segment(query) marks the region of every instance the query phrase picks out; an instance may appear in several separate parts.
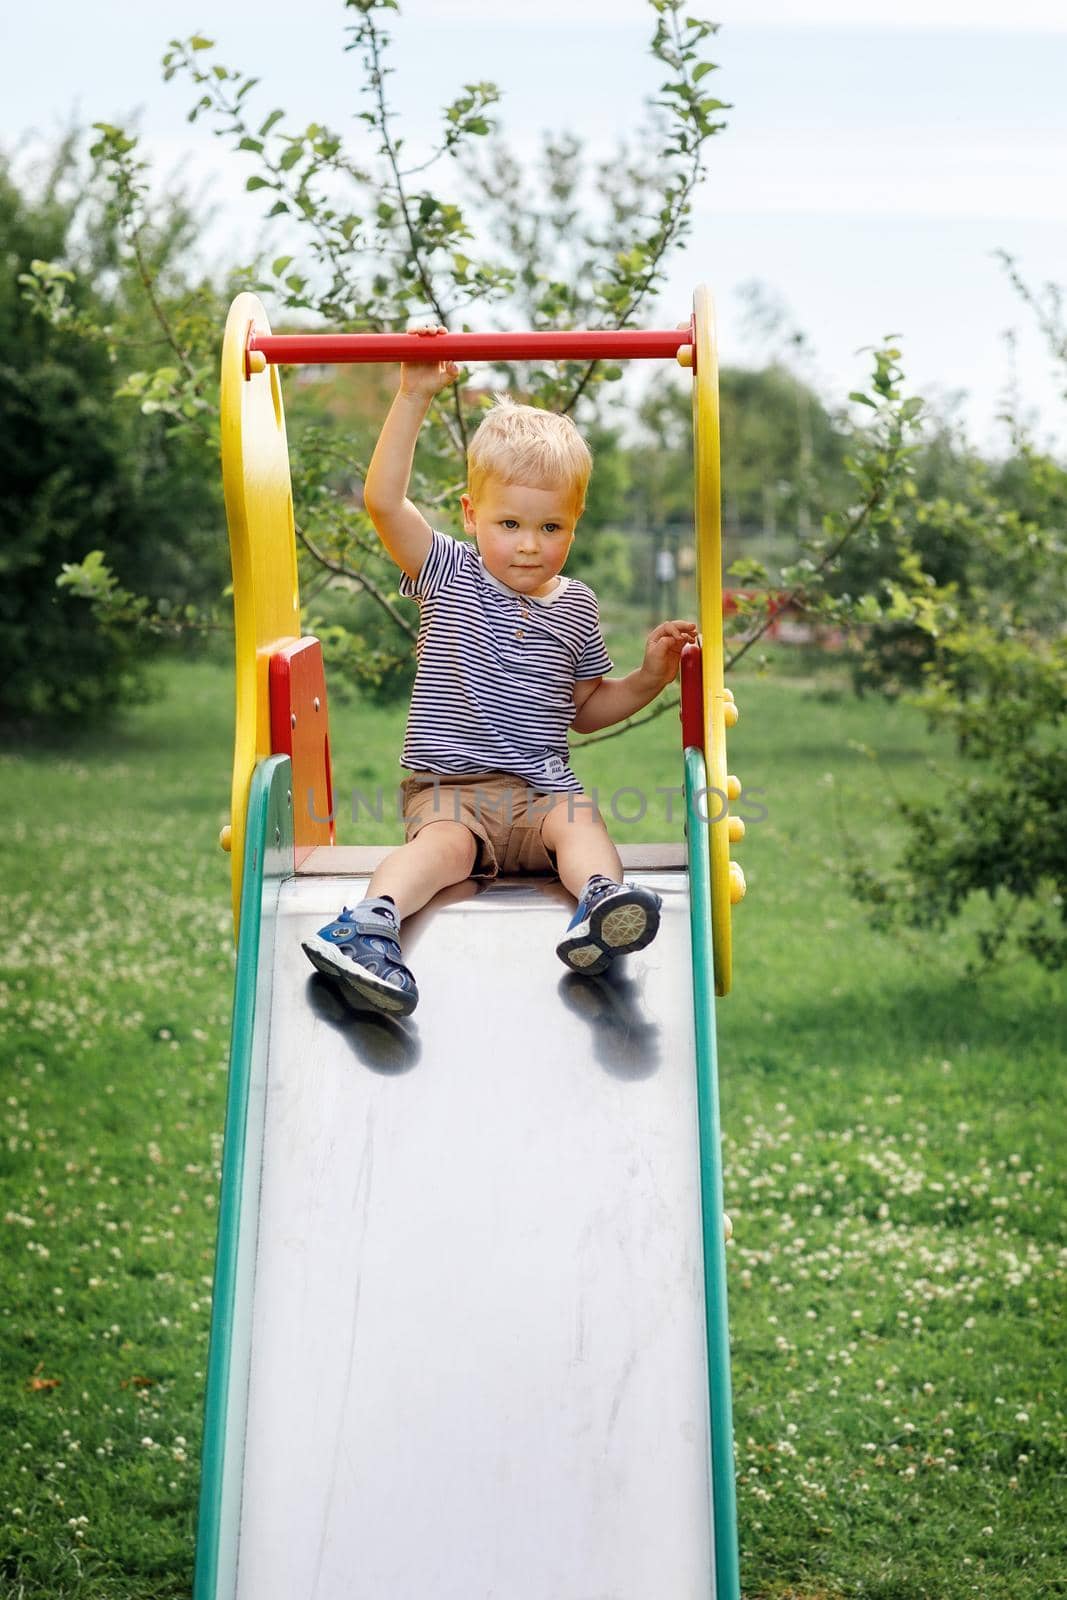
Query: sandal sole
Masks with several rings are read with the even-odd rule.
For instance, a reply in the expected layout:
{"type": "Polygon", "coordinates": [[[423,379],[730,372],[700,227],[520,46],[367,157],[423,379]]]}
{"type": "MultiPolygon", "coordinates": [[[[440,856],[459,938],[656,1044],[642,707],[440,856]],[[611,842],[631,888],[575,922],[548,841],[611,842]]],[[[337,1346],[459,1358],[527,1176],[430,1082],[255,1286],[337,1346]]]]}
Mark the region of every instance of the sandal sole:
{"type": "Polygon", "coordinates": [[[626,900],[616,897],[610,906],[594,909],[590,915],[588,931],[577,936],[577,942],[569,947],[563,946],[557,950],[564,963],[575,970],[591,976],[600,975],[616,957],[645,948],[654,938],[659,926],[659,905],[649,903],[646,897],[651,891],[628,890],[626,900]]]}

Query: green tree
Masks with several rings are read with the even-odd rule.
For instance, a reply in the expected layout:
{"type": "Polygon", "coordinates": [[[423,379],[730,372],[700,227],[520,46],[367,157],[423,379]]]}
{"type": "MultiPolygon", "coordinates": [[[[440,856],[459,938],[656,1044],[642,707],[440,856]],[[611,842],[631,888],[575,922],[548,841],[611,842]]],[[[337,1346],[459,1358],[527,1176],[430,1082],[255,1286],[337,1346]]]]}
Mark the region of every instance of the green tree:
{"type": "MultiPolygon", "coordinates": [[[[663,280],[665,262],[687,233],[690,203],[723,107],[704,82],[715,66],[702,55],[714,26],[686,15],[681,0],[650,0],[652,53],[663,75],[646,160],[624,159],[587,174],[575,141],[564,135],[546,147],[542,188],[533,172],[520,179],[530,202],[518,227],[513,186],[517,165],[493,132],[498,91],[491,83],[467,83],[443,110],[438,145],[423,159],[410,155],[389,101],[390,39],[383,25],[396,0],[347,0],[349,49],[361,63],[361,136],[352,150],[326,125],[291,128],[281,108],[251,112],[257,81],[212,58],[213,43],[200,35],[172,43],[164,58],[164,77],[190,80],[197,95],[189,119],[205,119],[251,168],[246,187],[262,194],[282,247],[269,263],[248,263],[234,279],[267,295],[274,321],[344,330],[401,329],[420,319],[451,326],[524,316],[538,327],[633,325],[648,311],[663,280]],[[573,214],[579,199],[590,220],[575,230],[573,214]]],[[[396,574],[357,503],[370,437],[355,440],[323,407],[303,409],[299,386],[285,378],[304,593],[312,598],[308,618],[322,617],[329,646],[367,686],[402,678],[416,632],[411,612],[395,598],[396,574]]],[[[601,363],[556,363],[542,371],[498,369],[497,375],[535,404],[575,413],[599,449],[599,469],[574,568],[607,583],[625,581],[625,550],[604,531],[626,483],[603,398],[619,370],[601,363]]],[[[206,422],[209,440],[217,424],[214,380],[218,327],[189,316],[165,363],[130,376],[123,388],[182,428],[206,422]]],[[[466,442],[490,396],[458,385],[435,404],[421,442],[412,491],[433,520],[454,504],[464,478],[466,442]]],[[[111,188],[129,259],[137,264],[149,206],[149,177],[133,136],[101,123],[94,155],[111,188]]],[[[67,575],[105,616],[129,615],[139,604],[125,587],[109,589],[98,565],[67,575]]],[[[40,282],[37,300],[49,310],[48,284],[40,282]]],[[[144,272],[145,293],[152,298],[152,276],[144,272]]]]}
{"type": "MultiPolygon", "coordinates": [[[[64,565],[78,565],[104,544],[123,581],[166,597],[165,610],[218,591],[220,571],[217,549],[217,491],[198,454],[156,420],[139,421],[114,405],[114,391],[125,353],[113,337],[128,286],[120,270],[114,228],[102,203],[85,189],[77,135],[70,134],[52,154],[36,182],[16,183],[8,159],[0,155],[0,232],[6,243],[0,286],[0,510],[6,527],[0,597],[0,640],[6,664],[0,695],[0,716],[24,724],[103,714],[125,697],[143,692],[142,662],[164,628],[161,619],[150,632],[103,626],[75,596],[56,587],[64,565]],[[50,316],[35,316],[25,297],[31,279],[31,298],[48,295],[50,316]]],[[[154,269],[161,273],[190,237],[188,216],[176,205],[163,232],[153,239],[154,269]]]]}
{"type": "MultiPolygon", "coordinates": [[[[897,809],[907,831],[899,860],[888,871],[875,871],[853,850],[853,883],[882,926],[942,927],[969,906],[986,908],[977,937],[983,963],[1015,949],[1054,969],[1067,962],[1067,644],[1062,598],[1067,591],[1067,467],[1036,448],[1015,421],[1012,455],[993,466],[962,449],[952,461],[945,494],[927,468],[902,499],[881,559],[880,605],[864,648],[867,681],[889,695],[906,694],[936,726],[950,731],[961,754],[975,764],[971,777],[949,785],[938,804],[922,809],[902,798],[897,809]]],[[[1049,317],[1042,322],[1052,353],[1067,368],[1067,332],[1057,320],[1054,295],[1043,302],[1049,317]]]]}
{"type": "MultiPolygon", "coordinates": [[[[322,123],[292,130],[280,108],[252,115],[256,80],[210,58],[211,41],[201,36],[173,42],[164,59],[164,76],[191,78],[197,95],[189,118],[207,118],[253,169],[246,183],[267,200],[267,217],[286,229],[287,246],[268,269],[250,262],[233,281],[255,286],[290,319],[342,329],[397,329],[423,317],[446,325],[522,315],[539,327],[631,325],[651,310],[670,253],[684,240],[708,142],[722,128],[723,102],[708,94],[705,81],[715,68],[702,52],[715,26],[685,14],[683,0],[651,0],[651,53],[664,75],[647,132],[618,158],[585,175],[575,140],[561,135],[547,145],[539,173],[521,171],[501,140],[491,139],[498,93],[491,83],[468,83],[444,110],[437,148],[411,156],[388,101],[389,39],[382,24],[396,0],[346,0],[353,19],[347,48],[361,58],[364,136],[354,152],[322,123]],[[479,231],[463,206],[474,191],[479,231]]],[[[396,573],[355,501],[365,462],[346,433],[319,415],[304,424],[291,377],[286,391],[305,588],[328,618],[327,643],[359,679],[386,687],[409,670],[415,623],[395,600],[396,573]],[[340,585],[351,602],[340,616],[329,591],[340,585]]],[[[805,500],[796,555],[776,572],[772,585],[820,614],[848,615],[848,600],[828,594],[827,582],[846,547],[858,538],[876,538],[907,462],[906,436],[918,401],[903,401],[893,386],[891,355],[875,352],[873,418],[850,469],[849,491],[858,497],[848,513],[816,523],[805,500]]],[[[218,428],[213,383],[218,327],[194,312],[163,326],[172,355],[164,366],[132,374],[122,389],[168,417],[176,429],[218,428]]],[[[545,369],[500,372],[536,404],[575,413],[584,429],[603,429],[599,486],[618,497],[627,474],[614,453],[605,401],[619,370],[606,363],[559,363],[545,369]]],[[[465,445],[488,397],[457,384],[432,410],[420,444],[412,491],[432,521],[453,503],[463,482],[465,445]]],[[[152,302],[153,284],[140,244],[148,208],[148,176],[134,137],[102,123],[94,153],[109,182],[127,246],[152,302]]],[[[143,604],[97,565],[67,574],[104,616],[143,615],[143,604]]],[[[597,546],[607,507],[594,505],[575,567],[625,581],[624,553],[616,540],[597,546]]],[[[767,608],[755,598],[752,617],[740,615],[736,657],[754,643],[767,608]]],[[[770,583],[767,569],[750,560],[736,576],[753,585],[770,583]]],[[[798,421],[809,473],[811,428],[798,421]]],[[[42,310],[51,309],[47,284],[37,290],[42,310]]],[[[667,696],[652,715],[677,705],[667,696]]]]}

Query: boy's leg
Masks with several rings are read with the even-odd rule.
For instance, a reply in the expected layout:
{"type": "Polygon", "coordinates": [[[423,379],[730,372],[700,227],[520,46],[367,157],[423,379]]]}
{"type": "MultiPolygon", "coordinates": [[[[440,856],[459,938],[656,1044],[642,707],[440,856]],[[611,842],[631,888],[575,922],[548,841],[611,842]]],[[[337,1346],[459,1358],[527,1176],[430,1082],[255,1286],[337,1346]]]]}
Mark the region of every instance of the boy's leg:
{"type": "Polygon", "coordinates": [[[422,908],[440,889],[462,881],[470,875],[477,855],[477,838],[463,823],[450,820],[425,822],[413,839],[396,849],[376,868],[368,886],[366,898],[371,899],[387,895],[391,897],[400,920],[422,908]]]}
{"type": "Polygon", "coordinates": [[[351,1001],[396,1016],[409,1015],[419,1001],[415,978],[402,960],[398,927],[403,917],[420,908],[441,889],[468,876],[475,860],[476,842],[466,825],[448,820],[424,824],[414,839],[391,853],[372,876],[367,895],[353,910],[343,909],[336,920],[302,943],[304,951],[319,971],[338,981],[351,1001]]]}
{"type": "Polygon", "coordinates": [[[541,830],[543,843],[556,855],[557,872],[565,887],[579,900],[591,876],[602,876],[621,883],[623,876],[621,858],[595,803],[585,794],[561,794],[545,817],[541,830]]]}
{"type": "Polygon", "coordinates": [[[617,956],[646,947],[654,937],[659,927],[660,896],[644,886],[624,884],[621,859],[596,806],[586,795],[562,796],[543,821],[542,840],[555,854],[559,876],[579,904],[556,952],[573,969],[594,976],[604,971],[617,956]]]}

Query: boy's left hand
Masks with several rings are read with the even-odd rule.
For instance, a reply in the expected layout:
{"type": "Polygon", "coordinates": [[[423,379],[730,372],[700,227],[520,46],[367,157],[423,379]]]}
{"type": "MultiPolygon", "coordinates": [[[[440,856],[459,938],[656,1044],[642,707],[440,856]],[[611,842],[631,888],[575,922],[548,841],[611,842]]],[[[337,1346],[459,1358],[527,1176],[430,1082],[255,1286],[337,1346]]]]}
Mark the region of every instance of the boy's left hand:
{"type": "Polygon", "coordinates": [[[682,650],[686,644],[698,642],[698,629],[694,622],[673,620],[659,624],[648,636],[641,670],[650,680],[654,679],[661,689],[674,680],[678,673],[682,650]]]}

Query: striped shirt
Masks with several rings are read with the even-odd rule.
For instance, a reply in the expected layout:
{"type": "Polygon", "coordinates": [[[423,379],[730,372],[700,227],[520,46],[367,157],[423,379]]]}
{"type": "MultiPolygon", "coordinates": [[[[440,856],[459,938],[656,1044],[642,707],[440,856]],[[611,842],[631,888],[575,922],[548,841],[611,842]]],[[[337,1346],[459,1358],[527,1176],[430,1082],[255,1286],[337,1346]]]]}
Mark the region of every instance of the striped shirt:
{"type": "Polygon", "coordinates": [[[488,573],[475,546],[434,530],[431,548],[416,579],[402,575],[399,593],[419,601],[420,621],[416,647],[417,667],[400,765],[417,770],[447,774],[500,770],[514,773],[531,787],[548,792],[581,792],[582,785],[569,766],[568,728],[576,713],[573,691],[576,680],[600,677],[613,669],[601,632],[596,594],[584,582],[559,575],[555,590],[542,597],[519,594],[488,573]]]}

